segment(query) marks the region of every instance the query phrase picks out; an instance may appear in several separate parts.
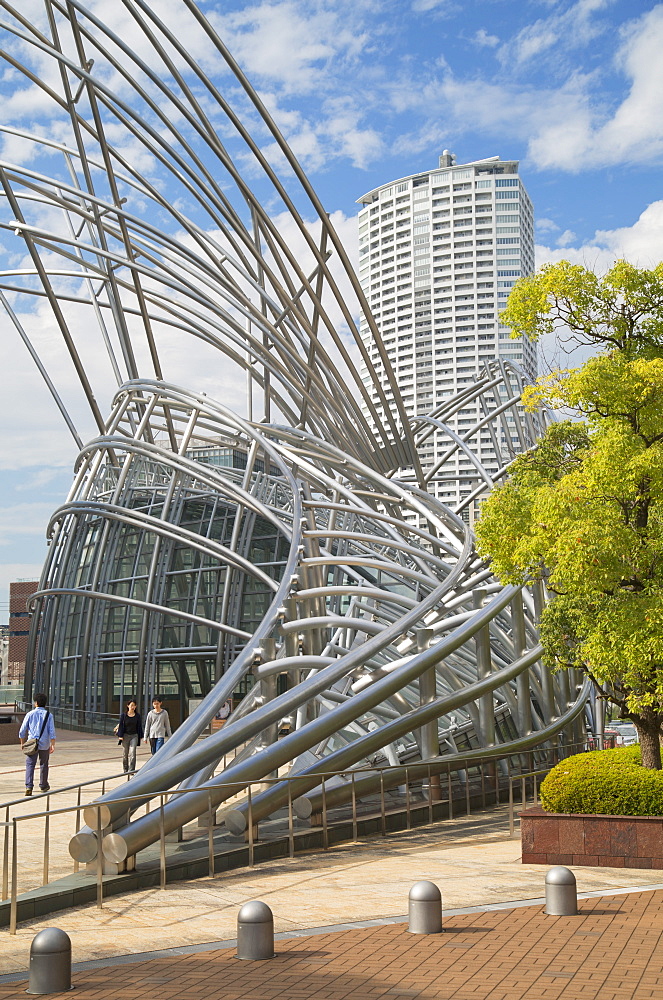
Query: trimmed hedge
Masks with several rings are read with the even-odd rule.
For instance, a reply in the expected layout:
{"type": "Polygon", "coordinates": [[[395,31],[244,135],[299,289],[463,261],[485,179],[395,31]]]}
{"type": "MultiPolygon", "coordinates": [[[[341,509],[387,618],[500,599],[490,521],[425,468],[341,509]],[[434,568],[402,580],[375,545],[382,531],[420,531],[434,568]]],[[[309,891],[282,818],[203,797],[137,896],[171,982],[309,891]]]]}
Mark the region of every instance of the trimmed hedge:
{"type": "Polygon", "coordinates": [[[547,812],[640,816],[663,816],[663,771],[642,768],[639,746],[632,746],[580,754],[569,757],[555,766],[541,784],[540,791],[541,804],[547,812]]]}

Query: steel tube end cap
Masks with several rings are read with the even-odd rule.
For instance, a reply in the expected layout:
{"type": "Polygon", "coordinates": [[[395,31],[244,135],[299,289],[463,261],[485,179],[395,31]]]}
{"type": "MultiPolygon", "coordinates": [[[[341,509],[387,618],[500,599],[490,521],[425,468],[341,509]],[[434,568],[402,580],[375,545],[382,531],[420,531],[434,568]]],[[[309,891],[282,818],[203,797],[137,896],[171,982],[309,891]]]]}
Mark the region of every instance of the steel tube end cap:
{"type": "Polygon", "coordinates": [[[98,845],[96,835],[89,833],[79,832],[72,837],[69,843],[68,848],[70,855],[74,860],[79,862],[88,863],[92,861],[96,858],[98,845]]]}
{"type": "Polygon", "coordinates": [[[235,809],[227,812],[224,817],[225,825],[229,832],[235,835],[241,835],[247,828],[247,823],[245,815],[239,810],[235,809]]]}
{"type": "Polygon", "coordinates": [[[126,860],[128,853],[128,848],[125,840],[119,833],[111,833],[103,839],[102,847],[104,857],[109,861],[115,863],[120,863],[126,860]]]}
{"type": "Polygon", "coordinates": [[[98,829],[98,821],[99,813],[101,813],[101,827],[103,831],[112,824],[112,813],[107,805],[90,804],[84,808],[83,813],[85,823],[93,830],[98,829]]]}
{"type": "Polygon", "coordinates": [[[298,818],[305,820],[310,818],[312,814],[312,803],[310,799],[304,796],[302,796],[294,800],[293,805],[293,811],[298,818]]]}

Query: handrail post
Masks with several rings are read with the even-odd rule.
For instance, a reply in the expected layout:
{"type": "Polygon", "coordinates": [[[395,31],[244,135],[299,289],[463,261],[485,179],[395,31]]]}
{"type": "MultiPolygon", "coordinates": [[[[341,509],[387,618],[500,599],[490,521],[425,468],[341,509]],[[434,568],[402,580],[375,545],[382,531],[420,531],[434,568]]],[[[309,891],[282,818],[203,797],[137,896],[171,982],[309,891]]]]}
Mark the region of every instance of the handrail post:
{"type": "Polygon", "coordinates": [[[212,807],[211,792],[208,795],[208,849],[209,871],[209,877],[214,879],[215,869],[214,840],[214,828],[212,807]]]}
{"type": "Polygon", "coordinates": [[[430,763],[427,768],[428,784],[428,802],[429,824],[433,824],[433,804],[432,791],[431,772],[431,768],[430,763]]]}
{"type": "Polygon", "coordinates": [[[486,806],[485,781],[484,769],[483,762],[479,762],[480,777],[481,787],[482,809],[485,810],[486,806]]]}
{"type": "Polygon", "coordinates": [[[160,799],[159,811],[160,809],[159,824],[160,854],[160,886],[161,890],[166,890],[166,858],[165,835],[164,808],[164,796],[162,792],[160,799]]]}
{"type": "Polygon", "coordinates": [[[2,900],[6,900],[9,892],[9,829],[10,825],[9,820],[9,805],[5,810],[5,818],[3,856],[2,883],[2,900]]]}
{"type": "Polygon", "coordinates": [[[249,783],[247,791],[247,804],[248,834],[249,867],[254,867],[254,836],[253,817],[252,802],[251,783],[249,783]]]}
{"type": "Polygon", "coordinates": [[[513,787],[513,780],[511,776],[509,776],[509,835],[512,839],[515,831],[514,816],[514,810],[513,787]]]}
{"type": "Polygon", "coordinates": [[[101,805],[97,809],[97,822],[96,826],[97,844],[97,863],[96,867],[97,885],[97,909],[103,909],[103,862],[102,839],[101,805]]]}
{"type": "Polygon", "coordinates": [[[468,766],[468,762],[466,759],[465,764],[465,774],[466,778],[465,782],[466,794],[466,814],[469,816],[471,813],[470,788],[470,778],[468,766]]]}
{"type": "Polygon", "coordinates": [[[289,856],[292,860],[294,857],[294,834],[293,811],[292,788],[292,779],[288,777],[287,779],[288,795],[288,827],[289,849],[289,856]]]}
{"type": "Polygon", "coordinates": [[[353,769],[351,778],[352,792],[352,811],[353,833],[353,842],[357,843],[358,836],[357,807],[355,773],[353,769]]]}
{"type": "Polygon", "coordinates": [[[323,848],[325,851],[329,848],[328,839],[327,811],[326,800],[325,778],[323,773],[321,777],[322,810],[323,841],[323,848]]]}
{"type": "Polygon", "coordinates": [[[412,829],[411,822],[411,811],[410,788],[408,770],[407,766],[405,770],[406,798],[406,805],[407,827],[408,831],[412,829]]]}
{"type": "Polygon", "coordinates": [[[386,813],[385,798],[384,775],[384,768],[380,768],[380,784],[381,806],[381,833],[382,837],[386,837],[386,813]]]}
{"type": "Polygon", "coordinates": [[[451,769],[448,765],[447,771],[448,799],[448,819],[451,820],[453,819],[453,807],[452,788],[451,769]]]}
{"type": "Polygon", "coordinates": [[[16,935],[17,921],[17,901],[18,889],[17,884],[18,880],[17,867],[17,820],[15,816],[12,822],[13,826],[12,833],[12,859],[11,882],[10,918],[9,935],[16,935]]]}
{"type": "Polygon", "coordinates": [[[533,774],[533,805],[536,806],[537,804],[537,775],[535,771],[533,774]]]}
{"type": "MultiPolygon", "coordinates": [[[[80,827],[81,798],[82,786],[79,784],[78,788],[75,824],[75,834],[79,833],[80,827]]],[[[74,860],[74,872],[78,872],[80,867],[80,863],[78,860],[74,860]]]]}
{"type": "Polygon", "coordinates": [[[44,836],[43,859],[43,886],[48,885],[49,877],[49,857],[50,835],[50,794],[46,795],[46,813],[44,823],[44,836]]]}

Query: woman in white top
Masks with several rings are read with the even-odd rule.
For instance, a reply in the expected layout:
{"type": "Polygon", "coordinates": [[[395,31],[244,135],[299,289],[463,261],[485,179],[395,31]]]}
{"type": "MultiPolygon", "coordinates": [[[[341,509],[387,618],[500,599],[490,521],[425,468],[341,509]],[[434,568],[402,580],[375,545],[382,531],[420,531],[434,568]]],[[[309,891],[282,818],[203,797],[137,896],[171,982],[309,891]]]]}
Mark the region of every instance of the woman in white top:
{"type": "Polygon", "coordinates": [[[163,746],[166,737],[170,737],[172,734],[168,712],[162,708],[162,701],[159,696],[155,696],[152,703],[153,707],[147,716],[144,729],[145,743],[150,743],[152,755],[154,754],[163,746]]]}

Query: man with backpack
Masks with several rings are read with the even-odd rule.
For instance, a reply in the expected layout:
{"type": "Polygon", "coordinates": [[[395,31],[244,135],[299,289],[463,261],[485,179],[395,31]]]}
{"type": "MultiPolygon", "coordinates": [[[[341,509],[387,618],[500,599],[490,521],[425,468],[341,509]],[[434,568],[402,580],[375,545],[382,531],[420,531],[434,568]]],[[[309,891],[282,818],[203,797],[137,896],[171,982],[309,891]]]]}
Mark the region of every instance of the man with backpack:
{"type": "Polygon", "coordinates": [[[19,736],[21,747],[26,755],[26,769],[25,774],[26,796],[32,796],[35,766],[39,757],[40,766],[40,790],[45,793],[51,788],[48,782],[49,762],[50,754],[54,751],[56,735],[52,714],[46,708],[46,694],[40,693],[35,695],[34,702],[34,708],[25,717],[19,731],[19,736]]]}

